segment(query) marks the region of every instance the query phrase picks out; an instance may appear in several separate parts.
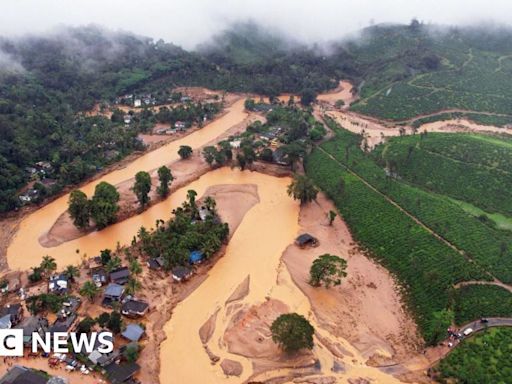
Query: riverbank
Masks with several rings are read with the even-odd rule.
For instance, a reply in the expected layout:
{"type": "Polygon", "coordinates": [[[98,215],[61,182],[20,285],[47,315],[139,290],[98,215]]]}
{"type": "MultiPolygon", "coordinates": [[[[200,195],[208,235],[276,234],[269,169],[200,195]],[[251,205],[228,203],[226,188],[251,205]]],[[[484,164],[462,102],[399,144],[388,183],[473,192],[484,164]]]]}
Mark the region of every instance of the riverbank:
{"type": "MultiPolygon", "coordinates": [[[[158,378],[161,364],[160,359],[154,358],[160,354],[160,345],[167,338],[162,330],[169,320],[176,305],[185,299],[196,290],[207,277],[209,272],[224,255],[226,250],[225,244],[212,258],[205,263],[198,266],[193,277],[185,283],[174,283],[167,273],[144,270],[141,280],[143,284],[140,297],[151,303],[151,311],[146,318],[148,326],[146,330],[147,338],[140,356],[141,368],[138,378],[145,384],[159,384],[158,378]]],[[[222,221],[228,223],[230,230],[229,239],[233,236],[246,214],[259,201],[257,185],[249,184],[242,185],[214,185],[206,189],[201,199],[207,196],[213,197],[216,201],[218,214],[222,221]]]]}
{"type": "MultiPolygon", "coordinates": [[[[240,123],[233,126],[214,139],[200,147],[195,148],[191,157],[185,160],[179,159],[172,162],[158,165],[165,165],[170,168],[174,178],[170,186],[170,194],[197,179],[201,176],[213,169],[204,159],[202,155],[202,150],[205,146],[212,145],[233,135],[241,133],[245,131],[246,127],[255,121],[263,121],[263,118],[255,114],[251,114],[240,123]]],[[[65,242],[79,238],[97,230],[93,224],[86,230],[81,230],[75,227],[67,210],[62,213],[49,230],[39,238],[39,242],[43,247],[50,248],[55,247],[65,242]]],[[[132,190],[134,182],[134,176],[120,183],[115,185],[120,196],[119,203],[120,209],[117,215],[117,224],[135,215],[142,213],[136,197],[132,190]]],[[[164,200],[157,193],[157,187],[159,183],[157,169],[149,170],[153,189],[149,192],[150,200],[145,209],[164,200]]]]}
{"type": "Polygon", "coordinates": [[[319,240],[319,247],[303,249],[290,245],[283,254],[283,259],[293,280],[308,298],[319,324],[331,334],[348,340],[372,365],[379,365],[385,362],[400,361],[419,351],[423,342],[419,336],[416,326],[411,316],[407,313],[401,300],[401,296],[393,278],[387,271],[364,255],[357,246],[344,222],[338,216],[330,226],[328,220],[328,212],[335,209],[334,205],[323,193],[319,193],[316,202],[301,207],[299,221],[301,232],[310,234],[319,240]],[[327,289],[322,287],[312,287],[309,283],[309,269],[313,261],[319,256],[326,253],[337,255],[348,261],[347,275],[340,286],[327,289]]]}

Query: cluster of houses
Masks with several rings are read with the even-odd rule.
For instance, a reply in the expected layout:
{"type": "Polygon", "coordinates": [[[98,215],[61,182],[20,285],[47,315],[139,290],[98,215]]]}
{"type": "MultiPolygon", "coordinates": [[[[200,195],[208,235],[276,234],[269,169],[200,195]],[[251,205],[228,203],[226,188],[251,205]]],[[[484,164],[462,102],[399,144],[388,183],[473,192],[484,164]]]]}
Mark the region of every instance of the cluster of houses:
{"type": "Polygon", "coordinates": [[[119,105],[119,104],[126,105],[132,105],[137,108],[138,107],[142,107],[142,105],[148,105],[146,106],[156,105],[157,101],[155,97],[154,97],[149,93],[137,95],[132,94],[128,94],[122,95],[116,98],[114,102],[119,105]]]}
{"type": "MultiPolygon", "coordinates": [[[[55,320],[51,322],[45,316],[24,316],[24,309],[22,303],[8,304],[0,308],[0,329],[23,329],[23,344],[27,349],[31,347],[33,334],[38,333],[43,338],[46,333],[52,335],[56,332],[71,332],[76,330],[81,319],[78,311],[82,304],[82,300],[78,297],[70,295],[71,291],[71,285],[67,276],[63,274],[57,274],[49,277],[47,288],[49,293],[65,297],[59,310],[56,314],[55,320]]],[[[113,340],[114,350],[107,354],[100,352],[101,344],[97,341],[92,352],[79,351],[60,358],[49,357],[49,364],[54,366],[62,363],[66,365],[66,370],[75,370],[81,365],[80,372],[87,374],[93,370],[102,372],[111,383],[118,384],[134,384],[138,382],[132,378],[141,368],[134,362],[125,361],[123,357],[126,349],[131,346],[138,348],[138,343],[144,336],[145,332],[144,327],[135,322],[126,325],[122,330],[119,336],[113,340]]],[[[100,256],[89,260],[89,270],[92,279],[98,287],[105,286],[101,304],[106,308],[119,308],[119,312],[128,319],[141,319],[146,315],[149,309],[149,303],[126,294],[125,286],[130,276],[130,270],[126,267],[121,267],[107,273],[101,263],[100,256]]],[[[24,367],[14,367],[4,379],[0,379],[0,383],[41,383],[50,384],[48,376],[24,367]],[[33,381],[25,381],[25,376],[39,376],[33,381]]]]}
{"type": "MultiPolygon", "coordinates": [[[[166,99],[161,97],[158,98],[150,93],[144,93],[142,94],[127,94],[116,97],[114,103],[118,105],[129,105],[138,108],[145,106],[153,106],[169,102],[177,100],[171,96],[166,99]]],[[[191,97],[184,95],[179,98],[180,103],[184,103],[192,101],[191,97]]]]}
{"type": "Polygon", "coordinates": [[[175,134],[178,132],[182,132],[186,130],[187,126],[186,122],[181,121],[177,121],[173,124],[175,125],[171,128],[159,128],[155,130],[156,135],[157,134],[175,134]]]}
{"type": "MultiPolygon", "coordinates": [[[[52,174],[54,173],[54,169],[50,162],[44,161],[40,161],[30,167],[26,167],[25,170],[31,180],[40,182],[44,187],[48,188],[57,183],[57,181],[51,178],[52,174]]],[[[39,197],[40,191],[32,187],[26,190],[18,196],[19,202],[23,205],[31,202],[35,200],[39,197]]]]}

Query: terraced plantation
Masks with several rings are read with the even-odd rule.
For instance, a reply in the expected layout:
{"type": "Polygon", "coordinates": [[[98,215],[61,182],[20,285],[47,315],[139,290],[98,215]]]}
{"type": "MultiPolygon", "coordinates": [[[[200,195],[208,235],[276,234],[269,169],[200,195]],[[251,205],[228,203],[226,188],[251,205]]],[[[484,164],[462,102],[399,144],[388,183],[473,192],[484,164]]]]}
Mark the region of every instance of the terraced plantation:
{"type": "Polygon", "coordinates": [[[473,205],[502,213],[506,220],[508,212],[500,203],[509,191],[506,177],[496,181],[498,187],[487,189],[476,181],[472,173],[477,172],[491,178],[499,173],[506,176],[507,156],[511,156],[507,141],[495,143],[493,138],[468,135],[428,135],[396,138],[367,155],[360,149],[361,137],[342,129],[329,119],[328,124],[336,133],[336,137],[313,151],[306,161],[306,171],[315,181],[333,199],[357,240],[366,247],[369,253],[395,274],[404,287],[409,307],[417,319],[421,331],[427,342],[434,343],[439,339],[438,329],[454,311],[455,320],[459,323],[483,316],[506,315],[512,294],[503,288],[487,285],[456,287],[459,282],[479,280],[512,283],[512,232],[500,229],[491,216],[470,214],[460,203],[469,196],[473,205]],[[485,300],[471,299],[471,311],[463,303],[468,296],[475,297],[480,294],[487,296],[485,300]],[[493,307],[492,303],[500,301],[502,307],[493,307]],[[437,145],[441,137],[446,139],[442,145],[437,145]],[[416,156],[421,157],[416,168],[416,156]],[[463,158],[463,152],[469,153],[468,157],[463,158]]]}
{"type": "Polygon", "coordinates": [[[381,58],[379,72],[370,70],[361,89],[361,100],[351,107],[354,111],[381,118],[393,120],[404,120],[427,114],[437,113],[447,110],[461,110],[472,114],[471,118],[476,121],[502,125],[511,123],[510,105],[512,100],[512,78],[510,74],[512,62],[510,39],[495,40],[489,45],[490,35],[481,31],[466,35],[455,29],[442,32],[428,31],[411,26],[410,30],[382,28],[381,33],[376,33],[367,37],[366,46],[352,48],[362,65],[375,61],[377,56],[381,58]],[[424,52],[423,61],[426,71],[411,71],[411,67],[419,67],[414,61],[415,55],[411,55],[410,48],[424,52]]]}

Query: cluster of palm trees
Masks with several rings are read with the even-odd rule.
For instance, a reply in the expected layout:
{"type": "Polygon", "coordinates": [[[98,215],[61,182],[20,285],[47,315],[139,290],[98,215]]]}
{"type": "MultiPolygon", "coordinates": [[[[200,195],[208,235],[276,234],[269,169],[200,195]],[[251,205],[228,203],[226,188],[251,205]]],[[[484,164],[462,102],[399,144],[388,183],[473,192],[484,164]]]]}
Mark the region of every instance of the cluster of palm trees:
{"type": "MultiPolygon", "coordinates": [[[[37,282],[43,279],[43,277],[48,277],[52,275],[57,269],[57,264],[54,258],[46,254],[43,258],[39,266],[32,268],[32,274],[29,275],[29,280],[33,282],[37,282]]],[[[68,265],[64,270],[62,274],[67,277],[70,282],[74,282],[76,278],[80,276],[80,269],[76,266],[72,265],[68,265]]]]}

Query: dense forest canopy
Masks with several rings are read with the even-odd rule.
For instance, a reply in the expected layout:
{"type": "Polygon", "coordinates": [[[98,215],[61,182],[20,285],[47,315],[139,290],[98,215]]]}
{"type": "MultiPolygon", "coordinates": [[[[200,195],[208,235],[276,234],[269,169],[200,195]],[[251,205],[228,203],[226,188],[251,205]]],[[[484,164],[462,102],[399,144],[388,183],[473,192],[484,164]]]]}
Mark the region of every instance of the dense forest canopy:
{"type": "Polygon", "coordinates": [[[172,44],[124,32],[113,32],[94,26],[61,29],[51,34],[13,38],[0,38],[0,211],[9,211],[17,206],[19,189],[30,180],[30,170],[37,162],[44,162],[46,177],[57,180],[50,193],[67,185],[77,183],[103,166],[141,148],[136,128],[125,129],[119,122],[99,117],[78,116],[77,112],[89,110],[99,101],[113,101],[115,97],[130,92],[163,92],[181,85],[196,85],[231,91],[245,91],[274,96],[283,92],[311,94],[334,88],[340,79],[349,79],[358,87],[361,99],[351,107],[358,112],[390,119],[404,119],[449,108],[493,112],[498,116],[486,116],[486,120],[499,119],[500,123],[509,122],[509,107],[512,103],[512,63],[509,59],[512,49],[512,32],[507,29],[451,28],[436,28],[413,21],[410,25],[379,25],[365,29],[356,37],[323,45],[306,45],[282,35],[265,31],[253,24],[240,24],[216,36],[193,52],[186,51],[172,44]]]}

